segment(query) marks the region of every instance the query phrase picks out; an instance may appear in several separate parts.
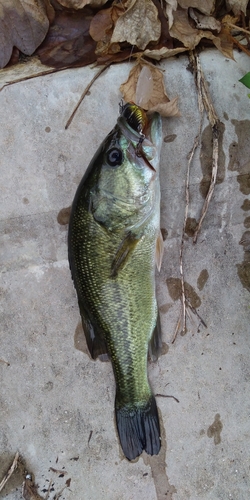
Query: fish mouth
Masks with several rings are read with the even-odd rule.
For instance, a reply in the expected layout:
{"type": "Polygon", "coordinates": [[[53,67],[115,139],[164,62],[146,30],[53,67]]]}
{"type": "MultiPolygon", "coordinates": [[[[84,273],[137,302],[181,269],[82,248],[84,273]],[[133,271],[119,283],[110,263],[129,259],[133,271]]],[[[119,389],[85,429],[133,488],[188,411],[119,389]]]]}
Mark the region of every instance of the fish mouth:
{"type": "Polygon", "coordinates": [[[155,152],[156,147],[152,141],[151,136],[151,130],[154,118],[153,117],[149,120],[146,128],[145,133],[140,132],[132,128],[124,117],[120,116],[117,121],[120,128],[122,132],[133,148],[135,155],[138,159],[142,158],[147,167],[151,169],[156,174],[156,169],[152,163],[153,158],[151,158],[152,154],[147,150],[151,150],[155,152]]]}

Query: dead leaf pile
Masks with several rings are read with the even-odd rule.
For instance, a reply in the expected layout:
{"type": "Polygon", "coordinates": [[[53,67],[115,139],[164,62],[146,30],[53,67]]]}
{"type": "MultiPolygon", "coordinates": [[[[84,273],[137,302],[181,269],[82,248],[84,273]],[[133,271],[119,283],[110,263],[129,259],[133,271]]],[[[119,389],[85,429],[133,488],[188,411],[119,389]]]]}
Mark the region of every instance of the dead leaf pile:
{"type": "Polygon", "coordinates": [[[56,69],[88,65],[92,63],[107,64],[123,61],[132,57],[149,59],[153,61],[174,56],[180,53],[199,47],[214,45],[227,57],[233,58],[233,47],[250,54],[250,40],[248,0],[157,0],[9,0],[0,0],[0,67],[17,62],[19,57],[37,54],[43,63],[56,69]]]}

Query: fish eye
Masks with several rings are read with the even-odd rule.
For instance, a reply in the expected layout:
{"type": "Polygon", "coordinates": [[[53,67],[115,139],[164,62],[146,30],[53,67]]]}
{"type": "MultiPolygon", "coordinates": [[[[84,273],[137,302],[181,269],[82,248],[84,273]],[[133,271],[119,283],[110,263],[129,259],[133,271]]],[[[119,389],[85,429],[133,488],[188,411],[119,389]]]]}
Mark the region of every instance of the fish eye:
{"type": "Polygon", "coordinates": [[[107,153],[107,161],[110,166],[114,167],[122,164],[123,160],[123,154],[121,150],[117,148],[111,148],[107,153]]]}

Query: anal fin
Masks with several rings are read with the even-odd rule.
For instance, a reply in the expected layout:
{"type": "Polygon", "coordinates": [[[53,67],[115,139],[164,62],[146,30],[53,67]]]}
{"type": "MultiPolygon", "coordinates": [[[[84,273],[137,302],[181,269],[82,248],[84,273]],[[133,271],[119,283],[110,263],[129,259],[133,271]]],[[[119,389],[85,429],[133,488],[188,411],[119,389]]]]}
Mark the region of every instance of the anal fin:
{"type": "Polygon", "coordinates": [[[101,330],[94,322],[90,320],[89,315],[86,310],[82,303],[79,300],[79,306],[82,322],[83,329],[85,336],[90,355],[95,360],[98,356],[101,361],[106,361],[109,359],[108,352],[103,332],[101,330]]]}
{"type": "Polygon", "coordinates": [[[158,357],[160,356],[162,345],[161,326],[160,321],[160,316],[158,311],[158,314],[155,328],[154,329],[151,338],[149,342],[148,350],[148,354],[150,358],[153,362],[157,361],[158,357]]]}

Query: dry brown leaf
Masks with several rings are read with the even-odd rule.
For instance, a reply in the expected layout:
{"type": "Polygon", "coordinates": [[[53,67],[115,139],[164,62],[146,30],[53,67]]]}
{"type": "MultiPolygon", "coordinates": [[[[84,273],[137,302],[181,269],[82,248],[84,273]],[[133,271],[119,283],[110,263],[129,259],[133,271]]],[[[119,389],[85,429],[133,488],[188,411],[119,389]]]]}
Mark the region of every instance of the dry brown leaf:
{"type": "MultiPolygon", "coordinates": [[[[105,41],[106,38],[108,33],[112,28],[113,26],[112,13],[113,7],[111,7],[107,9],[103,9],[97,12],[97,13],[93,18],[90,25],[89,32],[90,36],[97,42],[101,41],[105,41]]],[[[111,35],[109,35],[108,38],[111,39],[111,35]]]]}
{"type": "Polygon", "coordinates": [[[166,14],[168,18],[169,28],[169,30],[172,26],[173,22],[173,11],[176,11],[178,3],[177,0],[166,0],[166,14]]]}
{"type": "Polygon", "coordinates": [[[215,0],[178,0],[178,3],[182,8],[187,9],[191,7],[196,8],[201,12],[204,14],[209,15],[213,12],[215,4],[215,0]]]}
{"type": "Polygon", "coordinates": [[[96,51],[95,51],[97,56],[103,56],[109,54],[115,54],[120,51],[120,45],[117,43],[111,43],[111,39],[114,25],[117,20],[124,12],[124,6],[121,4],[113,4],[110,8],[101,10],[96,13],[91,22],[89,32],[91,37],[97,42],[96,51]]]}
{"type": "Polygon", "coordinates": [[[249,0],[227,0],[226,3],[228,5],[229,9],[231,9],[235,15],[236,15],[240,14],[241,10],[246,16],[246,11],[247,5],[249,0]]]}
{"type": "Polygon", "coordinates": [[[92,7],[101,7],[109,0],[57,0],[61,5],[67,8],[74,9],[76,10],[81,9],[87,5],[91,6],[92,7]]]}
{"type": "Polygon", "coordinates": [[[172,37],[177,39],[183,43],[185,47],[189,48],[192,51],[204,36],[203,30],[198,30],[194,28],[189,24],[189,20],[187,11],[179,10],[174,13],[174,22],[170,30],[170,34],[172,37]]]}
{"type": "Polygon", "coordinates": [[[84,66],[92,63],[96,61],[96,53],[95,55],[96,42],[89,36],[89,29],[91,18],[90,16],[86,16],[83,11],[77,12],[57,11],[55,17],[54,23],[50,28],[45,40],[37,50],[36,53],[39,57],[42,63],[55,68],[74,67],[84,66]]]}
{"type": "Polygon", "coordinates": [[[158,61],[164,58],[167,58],[172,57],[179,53],[187,51],[187,47],[178,47],[171,49],[169,49],[165,47],[161,47],[160,49],[147,49],[143,52],[143,56],[148,57],[152,59],[158,60],[158,61]]]}
{"type": "Polygon", "coordinates": [[[233,43],[231,39],[229,39],[227,32],[226,33],[222,27],[221,33],[217,36],[213,38],[211,38],[214,44],[217,48],[224,56],[233,60],[234,60],[233,49],[233,43]]]}
{"type": "Polygon", "coordinates": [[[219,33],[221,30],[221,23],[212,16],[209,16],[201,14],[198,10],[191,8],[189,10],[189,15],[195,22],[197,30],[198,29],[202,29],[216,31],[219,33]]]}
{"type": "Polygon", "coordinates": [[[166,103],[160,103],[149,109],[150,113],[157,112],[162,116],[165,117],[175,117],[180,116],[180,113],[178,107],[178,97],[175,97],[168,102],[166,103]]]}
{"type": "Polygon", "coordinates": [[[42,0],[7,0],[0,0],[0,68],[3,68],[8,62],[12,54],[13,45],[16,47],[22,52],[27,55],[31,55],[41,43],[45,37],[49,27],[49,21],[46,12],[46,2],[42,0]]]}
{"type": "Polygon", "coordinates": [[[136,102],[136,99],[138,92],[136,92],[137,88],[138,79],[142,70],[145,66],[149,68],[152,74],[153,85],[151,94],[147,100],[143,100],[143,105],[145,110],[149,110],[151,112],[159,110],[160,114],[164,116],[178,116],[179,112],[177,106],[177,98],[170,101],[165,91],[164,78],[162,71],[161,71],[152,64],[139,61],[131,70],[128,79],[125,83],[120,86],[120,90],[126,102],[136,102]]]}
{"type": "Polygon", "coordinates": [[[126,4],[127,8],[126,12],[120,16],[116,23],[111,40],[112,43],[122,42],[126,41],[132,45],[137,46],[139,49],[144,50],[149,42],[159,40],[161,33],[161,24],[158,17],[158,11],[152,0],[129,0],[126,4]]]}
{"type": "Polygon", "coordinates": [[[203,37],[204,38],[211,40],[218,49],[227,57],[233,59],[233,45],[223,28],[222,27],[221,32],[217,37],[209,30],[205,31],[200,29],[193,28],[189,23],[188,15],[187,11],[176,11],[174,14],[174,23],[170,31],[171,36],[180,40],[188,49],[193,50],[203,37]]]}

